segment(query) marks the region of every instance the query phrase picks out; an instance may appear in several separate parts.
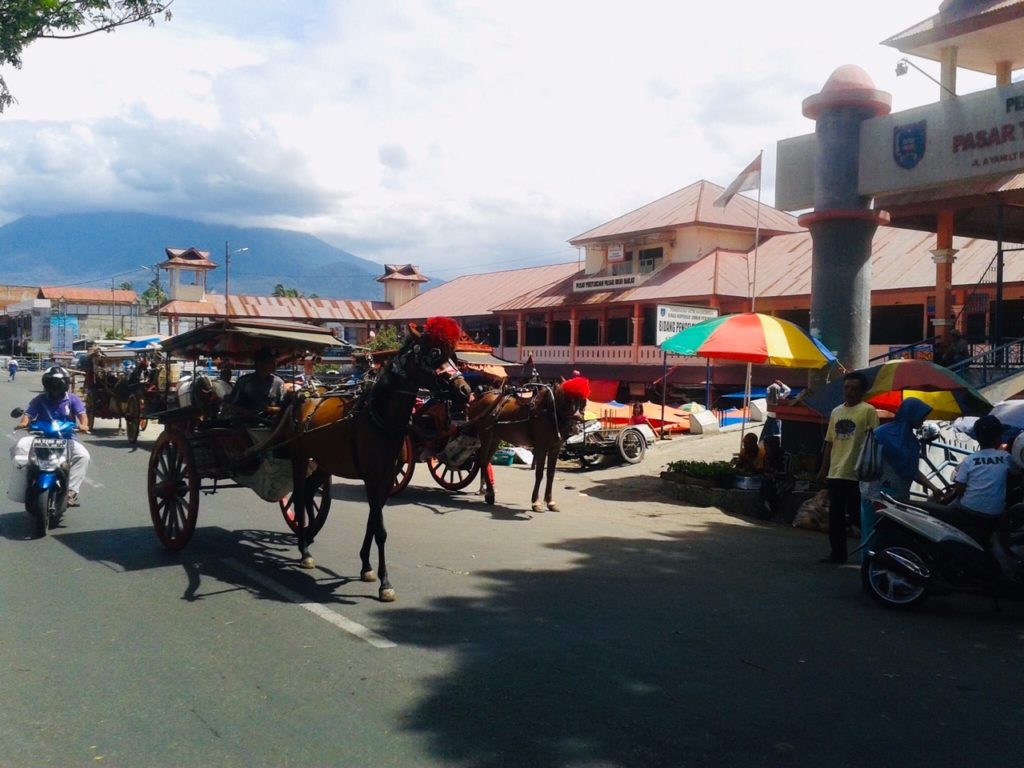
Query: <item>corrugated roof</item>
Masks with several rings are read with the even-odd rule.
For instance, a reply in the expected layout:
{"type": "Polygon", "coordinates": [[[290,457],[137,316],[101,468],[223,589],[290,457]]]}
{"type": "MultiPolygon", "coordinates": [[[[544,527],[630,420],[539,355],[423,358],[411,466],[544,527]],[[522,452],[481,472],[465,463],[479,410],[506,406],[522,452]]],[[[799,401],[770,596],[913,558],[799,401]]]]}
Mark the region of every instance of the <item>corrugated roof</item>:
{"type": "Polygon", "coordinates": [[[39,290],[36,298],[55,300],[63,299],[67,301],[97,303],[120,303],[127,304],[136,302],[138,298],[135,291],[104,288],[85,288],[74,286],[63,287],[59,286],[43,286],[39,290]]]}
{"type": "MultiPolygon", "coordinates": [[[[931,252],[935,247],[935,234],[882,226],[874,236],[871,260],[873,291],[935,288],[935,268],[931,252]]],[[[772,238],[760,247],[758,257],[757,292],[759,297],[810,295],[811,262],[812,242],[808,232],[772,238]]],[[[954,247],[959,250],[953,268],[953,284],[964,287],[976,285],[987,269],[995,253],[995,242],[978,239],[954,238],[954,247]]],[[[1024,260],[1007,259],[1004,274],[1006,283],[1024,281],[1024,260]]]]}
{"type": "MultiPolygon", "coordinates": [[[[703,226],[754,231],[758,220],[757,202],[738,194],[725,208],[713,205],[725,189],[704,179],[574,237],[569,242],[573,245],[581,245],[590,242],[692,226],[703,226]]],[[[764,236],[802,231],[795,217],[762,203],[760,215],[760,229],[764,236]]]]}
{"type": "Polygon", "coordinates": [[[489,273],[462,276],[425,292],[390,313],[388,320],[417,320],[438,315],[457,317],[483,316],[491,313],[492,309],[526,292],[543,289],[570,278],[580,272],[576,262],[489,273]]]}
{"type": "MultiPolygon", "coordinates": [[[[241,295],[231,294],[228,315],[239,318],[300,319],[318,321],[380,321],[386,319],[392,306],[385,302],[332,299],[290,298],[241,295]]],[[[160,308],[160,314],[207,317],[219,317],[225,315],[223,295],[207,295],[205,301],[186,301],[178,300],[167,303],[160,308]]]]}

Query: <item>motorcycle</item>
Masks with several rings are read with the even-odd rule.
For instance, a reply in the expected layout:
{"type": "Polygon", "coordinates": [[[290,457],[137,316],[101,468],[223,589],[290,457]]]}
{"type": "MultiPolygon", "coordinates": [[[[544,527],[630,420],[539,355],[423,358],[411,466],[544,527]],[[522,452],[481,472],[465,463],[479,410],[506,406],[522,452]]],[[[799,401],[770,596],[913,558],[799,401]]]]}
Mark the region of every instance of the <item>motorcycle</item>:
{"type": "MultiPolygon", "coordinates": [[[[34,521],[34,532],[37,538],[46,536],[48,529],[58,525],[68,507],[68,487],[71,456],[71,443],[76,424],[70,421],[56,420],[51,421],[37,420],[29,424],[27,429],[34,436],[26,457],[14,456],[13,476],[8,492],[14,501],[22,489],[25,508],[34,521]]],[[[11,417],[18,418],[25,412],[17,407],[11,413],[11,417]]]]}
{"type": "MultiPolygon", "coordinates": [[[[878,521],[866,545],[861,569],[862,587],[876,601],[889,608],[908,609],[921,604],[930,596],[950,594],[956,592],[976,594],[993,598],[1024,599],[1024,575],[1018,570],[1013,576],[1013,563],[1004,569],[993,554],[965,532],[931,515],[925,510],[908,503],[903,503],[883,494],[882,498],[874,502],[878,521]]],[[[1010,508],[1011,552],[1018,557],[1024,540],[1024,504],[1017,504],[1010,508]]]]}

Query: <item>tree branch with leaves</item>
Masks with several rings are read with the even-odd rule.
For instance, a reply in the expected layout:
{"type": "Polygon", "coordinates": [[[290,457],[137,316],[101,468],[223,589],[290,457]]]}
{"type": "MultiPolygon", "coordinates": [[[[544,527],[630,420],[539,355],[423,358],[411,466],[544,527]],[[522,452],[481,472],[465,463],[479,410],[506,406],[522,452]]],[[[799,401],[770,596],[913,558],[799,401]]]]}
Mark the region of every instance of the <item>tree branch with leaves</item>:
{"type": "MultiPolygon", "coordinates": [[[[161,15],[168,22],[171,18],[170,8],[174,0],[155,2],[151,0],[0,0],[0,66],[8,65],[20,69],[22,65],[22,51],[30,44],[39,39],[69,40],[103,32],[111,32],[120,27],[141,22],[151,26],[155,24],[154,17],[161,15]]],[[[15,101],[4,78],[0,75],[0,114],[15,101]]]]}

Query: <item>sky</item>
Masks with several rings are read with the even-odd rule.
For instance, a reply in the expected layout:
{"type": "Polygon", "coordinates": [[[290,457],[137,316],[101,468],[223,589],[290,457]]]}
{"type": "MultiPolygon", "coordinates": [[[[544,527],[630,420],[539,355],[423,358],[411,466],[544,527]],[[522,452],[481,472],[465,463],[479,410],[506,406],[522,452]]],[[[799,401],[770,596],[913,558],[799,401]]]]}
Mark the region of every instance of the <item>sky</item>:
{"type": "MultiPolygon", "coordinates": [[[[763,201],[773,201],[775,141],[813,131],[813,123],[801,116],[801,100],[819,91],[835,67],[852,62],[863,67],[901,110],[938,100],[938,86],[916,71],[895,77],[899,52],[878,42],[936,13],[940,0],[813,0],[708,2],[531,0],[476,2],[456,0],[174,0],[172,20],[69,41],[38,41],[25,50],[22,70],[2,70],[18,102],[0,116],[0,225],[23,215],[97,211],[137,211],[244,226],[268,226],[302,230],[376,263],[417,263],[425,273],[449,280],[461,274],[571,261],[578,256],[566,241],[578,234],[703,178],[724,186],[763,149],[765,153],[763,201]]],[[[960,93],[994,86],[993,79],[960,71],[960,93]]],[[[937,78],[937,63],[914,60],[937,78]]]]}

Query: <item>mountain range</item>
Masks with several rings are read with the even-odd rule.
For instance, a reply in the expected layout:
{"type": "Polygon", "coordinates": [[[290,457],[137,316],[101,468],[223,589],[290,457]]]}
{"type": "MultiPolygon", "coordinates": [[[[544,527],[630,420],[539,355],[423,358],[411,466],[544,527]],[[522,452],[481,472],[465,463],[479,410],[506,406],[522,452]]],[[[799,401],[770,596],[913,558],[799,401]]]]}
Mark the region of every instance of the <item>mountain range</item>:
{"type": "MultiPolygon", "coordinates": [[[[0,227],[0,282],[18,285],[81,285],[98,288],[129,281],[141,293],[154,277],[141,266],[151,266],[166,260],[165,247],[206,250],[218,267],[207,274],[207,291],[223,293],[225,243],[232,252],[245,248],[231,257],[230,292],[269,295],[277,284],[324,298],[383,300],[383,286],[375,280],[384,273],[382,265],[358,257],[309,234],[283,229],[234,227],[139,213],[83,213],[48,216],[26,216],[0,227]]],[[[166,285],[166,274],[161,274],[161,282],[166,285]]]]}

